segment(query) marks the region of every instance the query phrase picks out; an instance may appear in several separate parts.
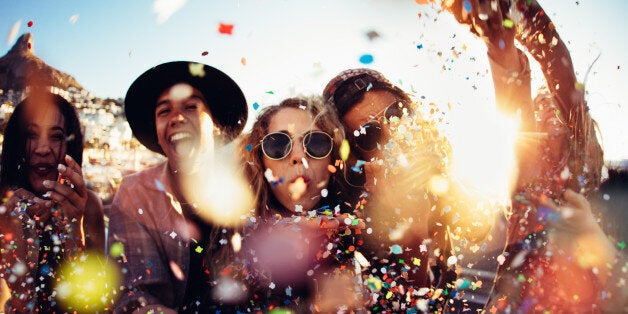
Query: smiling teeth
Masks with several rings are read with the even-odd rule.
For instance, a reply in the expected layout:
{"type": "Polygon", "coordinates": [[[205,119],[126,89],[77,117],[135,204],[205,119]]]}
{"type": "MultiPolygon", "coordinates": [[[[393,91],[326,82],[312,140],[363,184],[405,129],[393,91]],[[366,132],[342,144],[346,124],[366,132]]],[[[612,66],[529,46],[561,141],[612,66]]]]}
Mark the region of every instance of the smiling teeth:
{"type": "Polygon", "coordinates": [[[172,135],[170,138],[170,142],[172,142],[191,137],[189,133],[179,133],[172,135]]]}

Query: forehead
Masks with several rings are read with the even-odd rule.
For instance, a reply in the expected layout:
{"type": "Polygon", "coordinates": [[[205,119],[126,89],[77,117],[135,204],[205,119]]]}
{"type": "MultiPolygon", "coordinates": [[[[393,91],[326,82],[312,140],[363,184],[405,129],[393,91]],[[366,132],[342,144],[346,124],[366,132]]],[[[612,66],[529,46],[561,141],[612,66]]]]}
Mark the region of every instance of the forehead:
{"type": "Polygon", "coordinates": [[[364,94],[363,99],[355,104],[345,115],[345,119],[369,119],[380,113],[391,104],[397,101],[398,97],[392,92],[384,90],[370,90],[364,94]]]}
{"type": "Polygon", "coordinates": [[[184,101],[192,97],[199,98],[205,102],[205,98],[199,90],[187,83],[178,83],[166,89],[161,93],[157,99],[157,105],[168,103],[179,102],[184,101]]]}
{"type": "Polygon", "coordinates": [[[269,124],[269,133],[280,131],[287,131],[291,134],[299,134],[305,131],[314,130],[320,130],[316,125],[310,112],[302,109],[294,108],[282,108],[271,117],[269,124]]]}
{"type": "Polygon", "coordinates": [[[63,128],[65,123],[65,119],[57,106],[49,101],[42,100],[35,102],[29,102],[24,109],[24,117],[28,126],[38,126],[44,128],[49,128],[58,127],[63,128]]]}

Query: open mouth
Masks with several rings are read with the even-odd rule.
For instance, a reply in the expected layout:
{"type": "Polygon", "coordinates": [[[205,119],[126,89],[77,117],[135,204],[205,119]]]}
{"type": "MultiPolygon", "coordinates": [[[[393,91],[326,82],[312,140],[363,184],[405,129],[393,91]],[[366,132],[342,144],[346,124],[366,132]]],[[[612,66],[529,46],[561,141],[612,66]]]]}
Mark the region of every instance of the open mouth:
{"type": "Polygon", "coordinates": [[[290,193],[292,200],[297,200],[301,198],[305,193],[307,189],[308,183],[310,181],[308,177],[302,176],[298,176],[291,181],[288,186],[288,189],[290,193]]]}
{"type": "Polygon", "coordinates": [[[32,172],[41,177],[44,177],[50,174],[51,172],[56,171],[56,165],[47,163],[36,163],[38,164],[31,165],[30,168],[32,172]]]}
{"type": "Polygon", "coordinates": [[[194,151],[195,147],[195,143],[194,139],[190,133],[186,132],[182,132],[180,133],[176,133],[170,136],[169,139],[170,144],[172,145],[176,154],[180,156],[188,156],[194,151]]]}

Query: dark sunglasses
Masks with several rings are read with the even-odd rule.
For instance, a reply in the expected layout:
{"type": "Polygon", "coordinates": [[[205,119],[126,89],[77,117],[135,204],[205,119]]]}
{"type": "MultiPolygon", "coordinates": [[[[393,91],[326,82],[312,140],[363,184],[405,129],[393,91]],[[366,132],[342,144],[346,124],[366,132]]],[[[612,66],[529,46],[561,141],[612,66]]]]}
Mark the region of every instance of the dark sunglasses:
{"type": "MultiPolygon", "coordinates": [[[[283,132],[274,132],[266,135],[261,141],[261,146],[263,154],[268,158],[274,160],[279,160],[288,156],[292,149],[293,139],[294,138],[283,132]]],[[[305,133],[302,137],[302,143],[306,154],[310,157],[316,159],[322,159],[326,157],[331,153],[333,146],[333,140],[330,135],[322,131],[313,130],[305,133]]]]}
{"type": "Polygon", "coordinates": [[[360,127],[360,135],[355,138],[355,144],[362,150],[367,152],[375,150],[382,141],[384,133],[382,127],[381,119],[385,119],[385,123],[398,120],[405,116],[412,116],[414,113],[410,105],[402,101],[397,101],[387,107],[373,119],[360,127]]]}

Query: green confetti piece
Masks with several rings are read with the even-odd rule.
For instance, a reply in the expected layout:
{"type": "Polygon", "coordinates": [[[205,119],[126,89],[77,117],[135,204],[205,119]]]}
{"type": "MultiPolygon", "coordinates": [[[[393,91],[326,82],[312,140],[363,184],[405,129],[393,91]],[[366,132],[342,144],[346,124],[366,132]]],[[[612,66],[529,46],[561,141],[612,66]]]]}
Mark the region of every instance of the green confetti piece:
{"type": "Polygon", "coordinates": [[[619,248],[622,250],[626,247],[626,245],[625,241],[622,241],[618,243],[619,248]]]}
{"type": "Polygon", "coordinates": [[[274,95],[274,91],[268,91],[265,93],[269,94],[274,95]]]}
{"type": "Polygon", "coordinates": [[[195,250],[197,253],[201,253],[203,250],[204,249],[200,246],[197,246],[195,250]]]}
{"type": "Polygon", "coordinates": [[[523,274],[519,274],[518,279],[519,282],[524,282],[525,280],[525,276],[523,274]]]}
{"type": "Polygon", "coordinates": [[[514,26],[514,22],[513,21],[509,19],[505,19],[503,22],[503,26],[509,29],[513,27],[514,26]]]}

